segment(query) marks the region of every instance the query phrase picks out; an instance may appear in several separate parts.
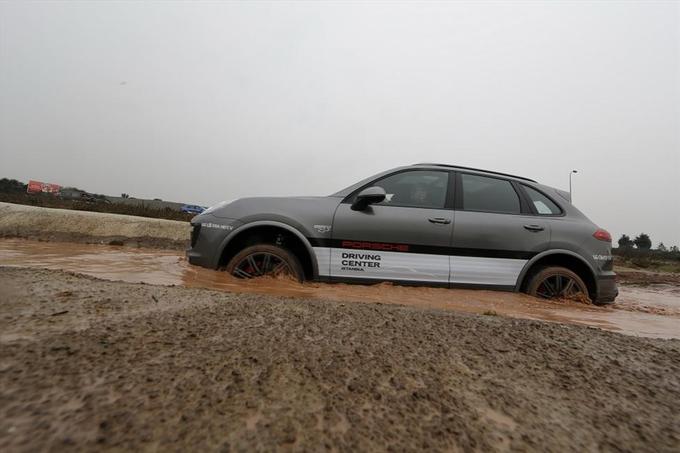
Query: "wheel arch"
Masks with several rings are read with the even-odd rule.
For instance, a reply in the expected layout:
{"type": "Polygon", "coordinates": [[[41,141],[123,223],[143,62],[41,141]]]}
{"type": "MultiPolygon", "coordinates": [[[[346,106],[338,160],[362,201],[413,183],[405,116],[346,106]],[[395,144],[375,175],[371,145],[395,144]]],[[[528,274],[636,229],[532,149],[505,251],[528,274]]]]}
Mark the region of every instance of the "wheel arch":
{"type": "Polygon", "coordinates": [[[317,279],[318,275],[318,263],[312,246],[308,239],[296,228],[288,224],[279,221],[265,220],[260,220],[247,223],[238,227],[230,234],[225,239],[221,244],[214,267],[217,268],[222,265],[225,257],[225,252],[228,252],[230,246],[247,237],[260,231],[274,231],[278,230],[292,235],[302,246],[306,256],[299,256],[299,250],[291,250],[301,261],[306,274],[309,273],[310,279],[317,279]]]}
{"type": "Polygon", "coordinates": [[[543,252],[537,255],[526,263],[519,275],[515,287],[516,292],[522,291],[526,286],[533,270],[540,266],[551,265],[559,265],[571,270],[576,273],[581,277],[588,288],[590,297],[594,300],[599,290],[596,274],[590,263],[581,256],[573,251],[562,249],[556,249],[543,252]]]}

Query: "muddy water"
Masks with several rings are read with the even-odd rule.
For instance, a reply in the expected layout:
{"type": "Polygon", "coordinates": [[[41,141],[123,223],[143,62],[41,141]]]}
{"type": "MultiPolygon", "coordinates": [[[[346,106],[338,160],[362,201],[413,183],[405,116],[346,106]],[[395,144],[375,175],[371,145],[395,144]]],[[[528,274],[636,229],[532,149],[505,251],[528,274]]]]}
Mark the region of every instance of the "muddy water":
{"type": "Polygon", "coordinates": [[[314,283],[299,284],[288,280],[260,279],[247,281],[233,278],[225,273],[189,265],[180,252],[129,249],[117,247],[81,244],[36,242],[24,240],[0,240],[0,265],[35,267],[70,271],[110,280],[119,280],[127,282],[207,288],[228,291],[269,294],[292,297],[304,297],[359,302],[399,304],[476,313],[492,313],[512,317],[587,325],[633,335],[667,338],[680,338],[680,287],[669,285],[657,285],[645,287],[621,286],[621,295],[613,307],[595,307],[572,302],[548,302],[520,294],[504,292],[397,286],[384,283],[370,286],[314,283]]]}

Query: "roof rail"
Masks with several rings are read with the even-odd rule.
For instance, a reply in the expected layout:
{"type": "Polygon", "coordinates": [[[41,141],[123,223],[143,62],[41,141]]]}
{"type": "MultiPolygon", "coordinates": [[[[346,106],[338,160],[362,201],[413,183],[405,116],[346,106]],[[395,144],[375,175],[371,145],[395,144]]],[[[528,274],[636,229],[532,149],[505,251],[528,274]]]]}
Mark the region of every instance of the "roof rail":
{"type": "Polygon", "coordinates": [[[450,168],[457,169],[469,170],[492,174],[505,176],[537,183],[535,180],[528,178],[520,176],[504,173],[493,171],[475,168],[455,165],[434,163],[417,163],[413,165],[426,166],[437,166],[450,168]]]}

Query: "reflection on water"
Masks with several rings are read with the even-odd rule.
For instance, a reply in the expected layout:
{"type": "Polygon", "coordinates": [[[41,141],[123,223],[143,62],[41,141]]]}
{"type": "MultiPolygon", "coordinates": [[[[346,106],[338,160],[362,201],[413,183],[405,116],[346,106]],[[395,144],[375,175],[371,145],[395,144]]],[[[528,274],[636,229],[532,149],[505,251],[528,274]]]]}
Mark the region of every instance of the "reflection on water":
{"type": "Polygon", "coordinates": [[[247,281],[234,278],[222,272],[189,265],[181,253],[168,251],[141,250],[99,245],[37,242],[22,240],[0,240],[0,265],[24,266],[66,270],[105,279],[164,285],[178,285],[232,291],[345,301],[409,305],[427,308],[446,309],[475,313],[493,312],[511,317],[582,324],[639,336],[671,338],[680,338],[680,288],[667,285],[646,288],[623,286],[615,307],[595,307],[572,302],[548,302],[517,293],[471,290],[396,286],[384,283],[370,286],[362,285],[312,283],[301,284],[289,280],[261,279],[247,281]]]}

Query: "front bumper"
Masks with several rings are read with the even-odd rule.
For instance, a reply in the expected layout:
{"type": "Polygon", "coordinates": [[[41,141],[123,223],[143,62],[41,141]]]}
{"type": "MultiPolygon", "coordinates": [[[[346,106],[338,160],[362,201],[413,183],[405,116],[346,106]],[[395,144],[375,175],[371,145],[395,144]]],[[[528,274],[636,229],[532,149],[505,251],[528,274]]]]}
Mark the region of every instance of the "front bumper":
{"type": "Polygon", "coordinates": [[[219,265],[221,252],[227,238],[241,223],[230,219],[215,218],[214,216],[207,215],[192,219],[191,247],[185,253],[190,264],[216,269],[219,265]]]}

